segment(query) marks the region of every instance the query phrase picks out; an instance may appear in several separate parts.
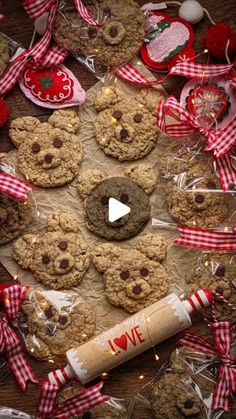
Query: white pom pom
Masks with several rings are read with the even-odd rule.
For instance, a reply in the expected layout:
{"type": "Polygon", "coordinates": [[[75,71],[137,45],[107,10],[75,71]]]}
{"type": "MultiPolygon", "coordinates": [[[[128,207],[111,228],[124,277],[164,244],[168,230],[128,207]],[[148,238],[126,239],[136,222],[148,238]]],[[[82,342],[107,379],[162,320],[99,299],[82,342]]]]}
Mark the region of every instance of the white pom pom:
{"type": "Polygon", "coordinates": [[[47,11],[45,14],[38,18],[34,21],[34,26],[37,33],[41,35],[45,33],[46,29],[47,21],[49,13],[47,11]]]}
{"type": "Polygon", "coordinates": [[[188,22],[192,24],[195,24],[201,21],[204,15],[204,11],[202,7],[198,1],[196,0],[185,0],[180,7],[178,13],[179,17],[188,22]]]}

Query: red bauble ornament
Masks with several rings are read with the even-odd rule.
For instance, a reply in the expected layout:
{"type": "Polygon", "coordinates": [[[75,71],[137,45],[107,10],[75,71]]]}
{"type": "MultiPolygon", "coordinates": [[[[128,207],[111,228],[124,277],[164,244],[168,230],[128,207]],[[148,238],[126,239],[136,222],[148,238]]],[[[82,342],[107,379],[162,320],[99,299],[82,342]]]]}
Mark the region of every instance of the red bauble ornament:
{"type": "Polygon", "coordinates": [[[0,127],[2,127],[7,121],[9,114],[9,109],[6,103],[3,99],[0,99],[0,127]]]}
{"type": "Polygon", "coordinates": [[[227,23],[218,23],[209,28],[203,39],[203,43],[204,47],[208,50],[210,55],[220,60],[225,58],[225,53],[227,42],[229,39],[228,54],[231,57],[236,51],[236,34],[230,27],[227,23]]]}

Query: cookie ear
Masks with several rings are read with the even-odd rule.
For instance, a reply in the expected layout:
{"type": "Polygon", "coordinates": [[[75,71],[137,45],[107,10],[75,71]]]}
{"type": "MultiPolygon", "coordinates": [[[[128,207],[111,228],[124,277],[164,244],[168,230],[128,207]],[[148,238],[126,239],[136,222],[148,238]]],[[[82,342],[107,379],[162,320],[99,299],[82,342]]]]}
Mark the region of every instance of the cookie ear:
{"type": "Polygon", "coordinates": [[[139,93],[135,98],[139,103],[146,107],[149,111],[155,115],[156,115],[157,107],[158,103],[161,99],[165,99],[165,97],[164,92],[158,90],[153,88],[148,88],[150,89],[142,89],[139,93]]]}
{"type": "Polygon", "coordinates": [[[111,244],[101,244],[94,249],[92,253],[92,260],[96,267],[98,271],[103,273],[104,272],[111,266],[112,266],[113,262],[118,258],[122,251],[120,248],[115,246],[111,244]]]}
{"type": "Polygon", "coordinates": [[[68,211],[64,210],[59,210],[52,213],[48,216],[47,230],[50,231],[57,231],[61,230],[65,232],[80,232],[79,223],[78,219],[74,216],[74,214],[68,211]]]}
{"type": "Polygon", "coordinates": [[[26,234],[21,237],[14,242],[13,247],[13,256],[14,258],[23,269],[30,269],[31,261],[33,257],[34,249],[35,236],[31,234],[26,234]]]}
{"type": "Polygon", "coordinates": [[[69,109],[61,109],[53,112],[53,114],[49,117],[48,121],[53,127],[58,128],[72,134],[76,134],[79,129],[80,125],[80,120],[75,110],[69,109]]]}
{"type": "Polygon", "coordinates": [[[28,134],[29,134],[34,132],[36,127],[40,124],[40,122],[37,118],[30,116],[26,116],[24,117],[20,117],[15,119],[11,122],[9,132],[9,136],[12,141],[16,147],[19,147],[27,138],[28,134]]]}
{"type": "Polygon", "coordinates": [[[78,192],[84,200],[85,199],[86,199],[93,189],[100,183],[105,179],[107,178],[107,173],[96,169],[92,170],[90,170],[79,176],[78,177],[77,184],[77,188],[78,192]]]}
{"type": "Polygon", "coordinates": [[[138,244],[137,242],[136,249],[138,250],[144,254],[150,259],[157,261],[159,261],[163,260],[166,254],[167,250],[167,245],[164,239],[161,235],[157,234],[146,234],[140,238],[138,244]]]}
{"type": "Polygon", "coordinates": [[[146,163],[140,163],[142,164],[138,164],[130,166],[124,173],[124,174],[139,185],[147,194],[151,194],[155,188],[157,184],[157,176],[152,166],[146,163]]]}
{"type": "Polygon", "coordinates": [[[93,103],[96,110],[100,112],[116,104],[122,100],[123,98],[122,94],[116,86],[108,86],[106,87],[102,87],[102,89],[98,91],[94,99],[93,103]]]}

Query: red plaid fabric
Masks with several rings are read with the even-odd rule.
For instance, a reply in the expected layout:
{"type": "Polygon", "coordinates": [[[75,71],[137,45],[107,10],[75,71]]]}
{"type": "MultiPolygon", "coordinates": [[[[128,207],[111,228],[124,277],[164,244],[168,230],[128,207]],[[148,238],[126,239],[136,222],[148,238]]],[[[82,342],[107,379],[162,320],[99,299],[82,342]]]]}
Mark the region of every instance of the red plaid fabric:
{"type": "Polygon", "coordinates": [[[144,76],[131,64],[127,64],[117,67],[114,71],[114,73],[119,77],[126,81],[136,84],[143,85],[148,85],[148,86],[160,84],[169,76],[165,76],[164,78],[158,80],[154,80],[154,81],[149,80],[144,76]]]}
{"type": "Polygon", "coordinates": [[[14,320],[15,319],[20,308],[21,303],[23,299],[26,295],[29,287],[27,286],[22,286],[18,284],[3,288],[2,293],[4,305],[4,309],[7,315],[10,320],[14,320]]]}
{"type": "Polygon", "coordinates": [[[90,13],[84,5],[82,1],[80,0],[74,0],[75,7],[79,14],[86,23],[91,26],[97,27],[101,27],[103,25],[99,24],[95,19],[94,20],[90,13]]]}
{"type": "Polygon", "coordinates": [[[208,143],[207,147],[206,145],[206,150],[215,150],[217,154],[216,153],[217,158],[227,153],[232,147],[235,144],[236,140],[236,116],[235,118],[231,120],[227,126],[223,129],[216,130],[215,135],[210,137],[208,143]]]}
{"type": "Polygon", "coordinates": [[[180,238],[174,240],[174,244],[181,245],[189,246],[211,250],[236,250],[236,236],[235,232],[231,231],[225,231],[221,232],[201,229],[179,225],[177,227],[180,233],[181,233],[180,238]]]}
{"type": "Polygon", "coordinates": [[[212,345],[199,335],[192,333],[186,333],[183,339],[178,340],[177,343],[206,354],[215,356],[220,358],[221,363],[218,376],[217,383],[215,388],[212,406],[213,409],[222,409],[228,412],[230,412],[232,393],[236,393],[236,358],[230,357],[230,351],[232,343],[232,329],[236,327],[230,322],[223,321],[225,322],[216,322],[212,323],[212,329],[215,342],[215,346],[212,345]]]}
{"type": "Polygon", "coordinates": [[[19,199],[23,200],[27,200],[27,193],[32,190],[31,186],[20,179],[16,178],[13,176],[6,173],[1,173],[0,171],[0,191],[7,194],[19,199]]]}
{"type": "Polygon", "coordinates": [[[170,71],[170,75],[175,75],[184,76],[190,78],[199,78],[201,79],[215,77],[227,74],[233,67],[233,64],[212,64],[208,65],[184,61],[182,62],[178,62],[170,71]]]}
{"type": "Polygon", "coordinates": [[[230,186],[236,184],[236,171],[234,168],[232,159],[229,153],[217,159],[216,160],[217,169],[221,180],[222,190],[227,191],[230,186]]]}
{"type": "Polygon", "coordinates": [[[62,64],[65,59],[69,54],[69,52],[63,48],[56,44],[53,44],[53,45],[46,53],[40,61],[40,66],[43,67],[52,67],[57,66],[60,64],[62,64]]]}

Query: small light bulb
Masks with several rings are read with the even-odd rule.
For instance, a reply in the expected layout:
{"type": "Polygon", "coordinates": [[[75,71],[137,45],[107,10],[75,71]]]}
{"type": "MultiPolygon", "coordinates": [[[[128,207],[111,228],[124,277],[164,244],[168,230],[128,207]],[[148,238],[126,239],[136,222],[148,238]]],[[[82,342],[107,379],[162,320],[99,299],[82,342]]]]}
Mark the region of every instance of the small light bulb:
{"type": "Polygon", "coordinates": [[[150,317],[148,317],[147,320],[147,322],[150,322],[150,317]]]}
{"type": "Polygon", "coordinates": [[[155,358],[155,360],[158,361],[159,359],[159,357],[156,353],[155,358]]]}
{"type": "Polygon", "coordinates": [[[144,379],[144,375],[141,375],[140,374],[139,379],[143,380],[141,379],[144,379]]]}
{"type": "Polygon", "coordinates": [[[204,49],[203,53],[208,53],[208,49],[204,49]]]}
{"type": "Polygon", "coordinates": [[[108,373],[105,372],[101,374],[102,378],[107,378],[108,377],[108,373]]]}

